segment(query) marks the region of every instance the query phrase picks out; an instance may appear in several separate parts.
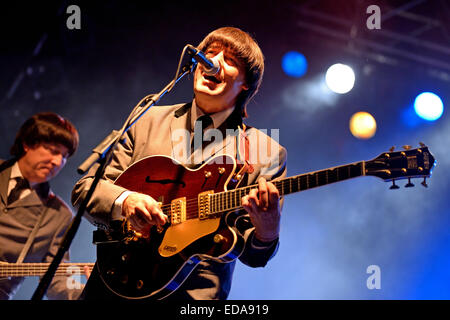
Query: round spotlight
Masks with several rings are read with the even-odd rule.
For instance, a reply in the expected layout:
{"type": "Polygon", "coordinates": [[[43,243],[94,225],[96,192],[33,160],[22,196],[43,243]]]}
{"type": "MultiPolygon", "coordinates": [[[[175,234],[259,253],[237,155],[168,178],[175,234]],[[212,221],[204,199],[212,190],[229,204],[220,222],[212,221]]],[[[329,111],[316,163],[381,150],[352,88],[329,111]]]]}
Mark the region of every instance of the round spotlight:
{"type": "Polygon", "coordinates": [[[285,73],[289,76],[297,78],[301,77],[306,73],[307,69],[307,61],[304,55],[298,52],[294,51],[288,51],[282,58],[282,67],[285,73]]]}
{"type": "Polygon", "coordinates": [[[355,80],[355,75],[351,67],[343,64],[337,63],[339,64],[335,64],[328,68],[325,79],[328,87],[334,92],[341,94],[347,93],[353,88],[355,80]]]}
{"type": "Polygon", "coordinates": [[[423,92],[417,96],[414,102],[414,109],[417,115],[422,118],[429,121],[434,121],[440,118],[442,114],[444,109],[442,100],[439,96],[431,92],[423,92]]]}
{"type": "Polygon", "coordinates": [[[374,117],[370,114],[366,112],[356,112],[351,118],[349,124],[350,130],[353,136],[360,139],[367,139],[372,138],[375,134],[377,126],[374,117]]]}

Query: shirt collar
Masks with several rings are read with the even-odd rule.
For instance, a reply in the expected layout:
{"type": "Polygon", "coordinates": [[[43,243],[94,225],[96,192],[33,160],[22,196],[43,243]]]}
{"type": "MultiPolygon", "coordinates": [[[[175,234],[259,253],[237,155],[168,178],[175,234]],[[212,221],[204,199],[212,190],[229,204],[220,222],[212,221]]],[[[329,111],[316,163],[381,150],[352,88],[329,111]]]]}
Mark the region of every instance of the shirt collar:
{"type": "Polygon", "coordinates": [[[19,178],[23,178],[23,176],[21,172],[19,167],[18,162],[15,162],[13,166],[11,168],[11,172],[10,179],[19,178]]]}
{"type": "MultiPolygon", "coordinates": [[[[211,114],[210,115],[212,119],[213,123],[213,128],[218,128],[230,115],[233,111],[235,107],[234,105],[233,107],[225,109],[225,110],[211,114]]],[[[191,132],[195,126],[195,121],[201,116],[205,114],[196,104],[195,99],[194,99],[192,104],[191,111],[191,132]]]]}
{"type": "MultiPolygon", "coordinates": [[[[25,179],[21,171],[17,161],[16,161],[12,167],[11,168],[11,172],[10,179],[21,178],[25,179]]],[[[35,189],[38,184],[39,183],[35,183],[28,181],[30,185],[31,188],[35,189]]]]}

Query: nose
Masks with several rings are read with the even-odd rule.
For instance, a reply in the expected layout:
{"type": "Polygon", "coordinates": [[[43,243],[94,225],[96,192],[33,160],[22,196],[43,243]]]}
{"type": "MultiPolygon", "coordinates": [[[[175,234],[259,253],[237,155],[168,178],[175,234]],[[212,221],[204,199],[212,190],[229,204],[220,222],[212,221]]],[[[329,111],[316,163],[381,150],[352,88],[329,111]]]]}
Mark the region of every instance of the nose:
{"type": "Polygon", "coordinates": [[[222,66],[224,59],[224,51],[221,51],[213,57],[212,56],[211,60],[216,61],[218,62],[220,66],[222,66]]]}
{"type": "Polygon", "coordinates": [[[52,156],[52,158],[51,163],[56,167],[58,167],[62,165],[64,161],[65,158],[64,158],[62,154],[58,153],[60,154],[56,154],[52,156]]]}

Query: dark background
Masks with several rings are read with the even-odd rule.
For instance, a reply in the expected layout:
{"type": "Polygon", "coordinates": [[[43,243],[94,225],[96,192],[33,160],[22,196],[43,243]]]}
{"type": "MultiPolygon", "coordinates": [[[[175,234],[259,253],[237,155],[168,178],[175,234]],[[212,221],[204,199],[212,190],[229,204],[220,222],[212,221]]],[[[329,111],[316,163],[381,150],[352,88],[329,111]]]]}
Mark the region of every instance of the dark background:
{"type": "MultiPolygon", "coordinates": [[[[143,96],[161,90],[174,76],[181,52],[186,43],[197,45],[206,34],[218,27],[227,25],[242,28],[254,36],[265,54],[266,68],[263,84],[259,93],[249,106],[248,124],[264,129],[280,129],[280,143],[288,149],[288,176],[373,158],[395,145],[399,150],[405,143],[417,148],[419,140],[426,143],[438,161],[427,190],[416,179],[414,188],[395,190],[389,190],[389,184],[371,177],[360,178],[288,196],[282,213],[281,244],[278,254],[265,268],[251,269],[238,262],[230,299],[450,299],[449,218],[448,148],[450,137],[450,120],[446,111],[438,121],[429,123],[410,115],[414,99],[421,91],[432,91],[440,95],[446,106],[450,100],[450,68],[449,1],[333,1],[317,0],[313,1],[194,1],[69,1],[21,2],[0,7],[0,135],[1,139],[0,158],[7,158],[16,132],[25,119],[38,111],[54,111],[70,119],[80,131],[80,148],[52,184],[52,188],[69,204],[72,186],[80,178],[75,169],[111,130],[120,128],[127,115],[143,96]],[[338,62],[347,63],[355,70],[356,80],[354,89],[345,95],[335,94],[324,88],[324,73],[330,65],[338,62]],[[357,111],[369,111],[377,121],[377,133],[371,140],[360,140],[352,136],[348,128],[349,118],[357,111]],[[308,60],[308,73],[300,79],[286,76],[281,67],[281,57],[289,50],[301,51],[308,60]],[[373,4],[380,6],[382,18],[381,30],[368,30],[366,8],[373,4]],[[81,30],[68,30],[66,8],[73,3],[81,8],[81,30]],[[381,272],[381,289],[369,290],[365,282],[370,275],[366,271],[370,265],[379,265],[381,272]]],[[[93,227],[84,220],[70,249],[74,262],[95,261],[95,246],[91,243],[93,227]]],[[[186,102],[192,98],[192,78],[187,76],[159,104],[186,102]]],[[[30,299],[38,279],[28,278],[15,299],[30,299]]]]}

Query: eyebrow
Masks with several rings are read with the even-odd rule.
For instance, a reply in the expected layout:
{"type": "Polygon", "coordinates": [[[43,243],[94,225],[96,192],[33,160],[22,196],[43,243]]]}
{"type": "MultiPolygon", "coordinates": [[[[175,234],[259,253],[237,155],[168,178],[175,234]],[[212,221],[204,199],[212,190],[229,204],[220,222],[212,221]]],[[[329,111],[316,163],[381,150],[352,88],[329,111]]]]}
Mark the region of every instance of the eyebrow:
{"type": "Polygon", "coordinates": [[[207,47],[205,51],[209,51],[207,50],[211,49],[215,50],[216,49],[221,49],[225,51],[229,56],[227,57],[229,58],[238,66],[243,68],[244,70],[246,65],[244,60],[243,59],[239,57],[239,52],[233,46],[225,44],[226,43],[217,42],[213,42],[207,47]]]}

